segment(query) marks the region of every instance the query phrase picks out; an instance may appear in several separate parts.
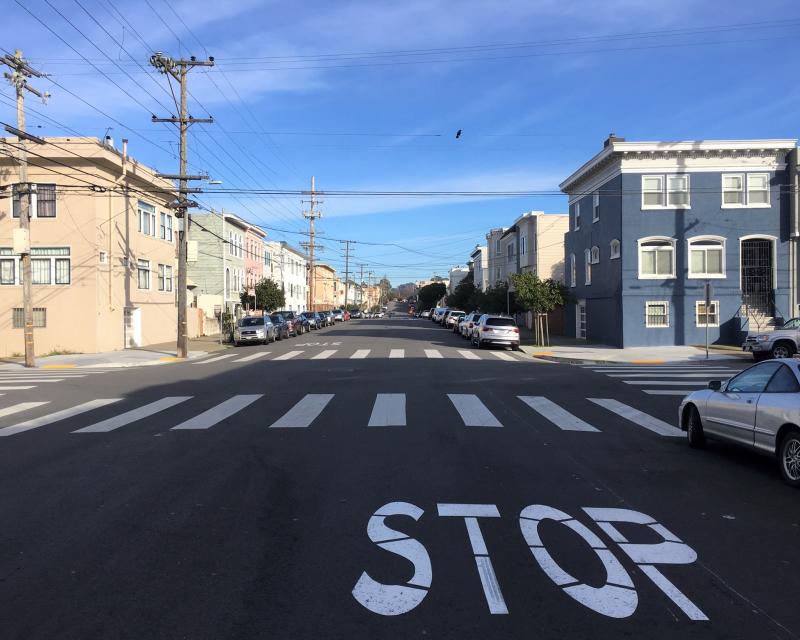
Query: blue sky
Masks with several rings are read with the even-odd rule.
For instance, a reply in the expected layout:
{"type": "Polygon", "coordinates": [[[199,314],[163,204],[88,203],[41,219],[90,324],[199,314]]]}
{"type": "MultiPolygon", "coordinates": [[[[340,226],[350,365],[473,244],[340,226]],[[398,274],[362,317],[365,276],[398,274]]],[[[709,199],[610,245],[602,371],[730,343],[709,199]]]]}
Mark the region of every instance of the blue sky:
{"type": "MultiPolygon", "coordinates": [[[[600,149],[608,132],[639,140],[671,139],[797,137],[800,133],[800,9],[795,1],[610,0],[606,2],[558,0],[353,2],[185,1],[145,0],[24,0],[25,12],[15,0],[5,2],[0,44],[6,51],[19,48],[36,67],[53,75],[35,84],[53,94],[46,107],[30,99],[29,130],[40,135],[75,135],[128,137],[133,157],[164,172],[177,172],[175,130],[149,122],[151,114],[165,115],[172,103],[164,79],[148,68],[149,47],[173,55],[216,56],[214,70],[194,69],[190,83],[192,116],[214,115],[216,125],[195,125],[189,142],[192,170],[206,170],[227,189],[304,189],[315,174],[318,189],[390,191],[555,191],[560,181],[600,149]]],[[[326,197],[318,226],[325,249],[320,258],[344,271],[343,248],[335,239],[398,244],[405,248],[353,245],[353,264],[398,283],[445,273],[449,265],[461,264],[490,227],[509,225],[523,211],[566,212],[565,196],[542,195],[528,198],[326,197]]],[[[225,208],[266,227],[271,238],[298,243],[305,228],[300,198],[205,193],[202,203],[225,208]]],[[[12,89],[4,84],[0,92],[0,121],[13,121],[12,89]]]]}

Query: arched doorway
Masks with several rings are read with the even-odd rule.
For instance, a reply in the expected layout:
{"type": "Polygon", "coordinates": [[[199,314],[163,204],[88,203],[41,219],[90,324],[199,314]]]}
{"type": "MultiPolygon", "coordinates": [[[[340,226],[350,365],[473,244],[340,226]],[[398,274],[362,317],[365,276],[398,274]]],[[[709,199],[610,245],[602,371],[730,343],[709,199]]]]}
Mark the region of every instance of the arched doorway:
{"type": "Polygon", "coordinates": [[[740,240],[740,259],[742,301],[749,311],[769,317],[774,317],[774,239],[767,237],[748,237],[740,240]]]}

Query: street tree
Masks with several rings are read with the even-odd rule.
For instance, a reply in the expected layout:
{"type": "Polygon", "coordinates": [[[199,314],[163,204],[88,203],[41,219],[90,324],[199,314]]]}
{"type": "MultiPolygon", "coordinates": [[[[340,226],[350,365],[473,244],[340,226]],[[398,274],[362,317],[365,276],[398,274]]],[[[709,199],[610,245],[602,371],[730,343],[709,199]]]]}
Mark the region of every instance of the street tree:
{"type": "Polygon", "coordinates": [[[567,303],[568,293],[563,284],[552,279],[541,279],[536,275],[531,273],[511,274],[515,290],[515,299],[518,305],[525,310],[537,313],[547,313],[567,303]]]}
{"type": "Polygon", "coordinates": [[[275,281],[265,278],[256,283],[254,290],[255,295],[249,295],[246,290],[241,293],[240,298],[243,304],[250,303],[248,304],[254,308],[270,312],[282,308],[285,304],[285,295],[281,287],[275,281]]]}
{"type": "Polygon", "coordinates": [[[456,287],[453,293],[447,297],[447,305],[452,308],[466,310],[474,308],[469,306],[471,300],[475,292],[474,277],[474,272],[470,271],[456,287]]]}
{"type": "Polygon", "coordinates": [[[419,308],[423,310],[433,308],[440,299],[445,296],[447,290],[445,284],[441,282],[437,282],[425,286],[420,289],[417,294],[419,308]]]}

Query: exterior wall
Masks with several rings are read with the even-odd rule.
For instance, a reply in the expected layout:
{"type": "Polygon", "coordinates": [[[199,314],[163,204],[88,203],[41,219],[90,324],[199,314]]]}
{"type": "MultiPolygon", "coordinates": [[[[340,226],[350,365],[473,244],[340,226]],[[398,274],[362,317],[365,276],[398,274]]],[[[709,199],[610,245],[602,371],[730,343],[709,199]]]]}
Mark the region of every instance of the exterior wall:
{"type": "Polygon", "coordinates": [[[449,270],[448,278],[449,278],[447,290],[449,294],[453,293],[458,285],[469,273],[469,269],[462,267],[456,267],[449,270]]]}
{"type": "Polygon", "coordinates": [[[516,229],[507,231],[501,240],[502,256],[499,262],[501,273],[501,282],[508,282],[511,274],[517,273],[519,269],[518,257],[518,234],[516,229]],[[508,254],[511,250],[511,255],[508,254]]]}
{"type": "Polygon", "coordinates": [[[473,262],[474,282],[476,287],[485,292],[488,286],[489,281],[488,260],[488,248],[485,246],[478,246],[470,256],[473,262]]]}
{"type": "Polygon", "coordinates": [[[312,302],[312,311],[326,311],[332,309],[336,306],[336,274],[335,270],[328,266],[323,264],[316,264],[313,269],[314,285],[314,299],[312,302]]]}
{"type": "MultiPolygon", "coordinates": [[[[683,166],[680,158],[648,162],[637,157],[638,166],[626,166],[621,160],[622,171],[602,184],[591,186],[600,190],[600,221],[592,222],[592,194],[570,200],[571,227],[565,238],[565,260],[569,282],[569,256],[574,253],[576,261],[577,283],[570,291],[577,300],[587,300],[587,339],[617,346],[642,346],[704,343],[706,330],[696,324],[695,303],[703,300],[705,279],[689,277],[689,239],[699,236],[715,236],[725,239],[725,277],[709,279],[713,289],[712,300],[719,302],[719,327],[708,327],[710,343],[739,344],[748,328],[742,308],[740,240],[750,236],[774,237],[773,256],[775,311],[776,316],[789,317],[791,277],[789,265],[789,196],[779,188],[790,180],[787,170],[770,153],[730,157],[721,151],[712,155],[711,164],[683,166]],[[690,177],[690,208],[642,209],[642,174],[687,173],[690,177]],[[722,173],[755,172],[770,174],[770,207],[722,207],[722,173]],[[639,278],[639,239],[653,236],[671,237],[675,243],[675,278],[639,278]],[[648,300],[669,302],[669,327],[647,328],[645,322],[645,304],[648,300]],[[592,284],[586,285],[584,279],[585,260],[584,251],[594,246],[600,249],[599,263],[592,266],[592,284]],[[610,260],[610,243],[613,238],[621,240],[621,258],[610,260]],[[574,229],[575,209],[579,201],[581,206],[581,229],[574,229]]],[[[566,322],[567,335],[576,335],[576,305],[568,305],[566,322]]],[[[587,192],[586,186],[578,184],[575,191],[587,192]]]]}
{"type": "MultiPolygon", "coordinates": [[[[116,192],[96,193],[73,188],[87,185],[80,178],[82,171],[93,174],[92,182],[107,187],[128,185],[133,189],[171,188],[170,184],[156,178],[153,170],[128,159],[123,177],[122,154],[92,138],[47,138],[49,144],[36,147],[36,162],[29,165],[29,181],[38,184],[54,184],[56,189],[56,214],[54,218],[31,217],[31,247],[69,249],[69,284],[33,284],[33,307],[46,309],[46,327],[34,329],[35,353],[41,355],[54,351],[93,352],[110,351],[132,346],[132,335],[128,332],[126,345],[125,310],[135,308],[138,328],[137,343],[142,346],[175,340],[177,319],[175,301],[177,278],[175,259],[176,222],[173,217],[173,240],[160,240],[159,235],[160,212],[172,214],[161,198],[146,198],[155,207],[156,221],[155,237],[139,234],[136,210],[137,198],[116,192]],[[151,267],[150,289],[139,290],[136,266],[139,259],[149,260],[151,267]],[[172,267],[172,291],[158,291],[158,264],[172,267]],[[73,171],[65,170],[64,165],[74,167],[73,171]]],[[[23,307],[18,256],[13,255],[12,231],[19,227],[19,219],[12,216],[11,188],[0,196],[0,254],[0,259],[15,261],[15,284],[0,285],[0,357],[24,352],[23,330],[13,328],[13,309],[23,307]]],[[[17,163],[14,157],[0,156],[0,187],[18,183],[17,163]]]]}
{"type": "Polygon", "coordinates": [[[501,237],[506,230],[505,228],[497,228],[489,231],[486,236],[488,253],[487,263],[488,279],[488,286],[493,287],[499,282],[505,281],[505,257],[501,237]]]}
{"type": "Polygon", "coordinates": [[[244,263],[245,273],[245,286],[250,292],[254,291],[255,286],[264,276],[263,241],[266,235],[262,230],[252,226],[248,226],[245,233],[244,263]]]}
{"type": "Polygon", "coordinates": [[[534,239],[529,245],[532,249],[533,256],[531,261],[535,263],[535,272],[542,279],[550,278],[561,282],[565,282],[564,243],[564,234],[569,230],[569,216],[565,214],[544,214],[537,216],[535,224],[536,234],[534,239]]]}
{"type": "Polygon", "coordinates": [[[264,243],[264,274],[282,287],[285,298],[284,309],[298,312],[306,309],[308,302],[307,269],[307,260],[304,254],[284,242],[271,241],[264,243]]]}

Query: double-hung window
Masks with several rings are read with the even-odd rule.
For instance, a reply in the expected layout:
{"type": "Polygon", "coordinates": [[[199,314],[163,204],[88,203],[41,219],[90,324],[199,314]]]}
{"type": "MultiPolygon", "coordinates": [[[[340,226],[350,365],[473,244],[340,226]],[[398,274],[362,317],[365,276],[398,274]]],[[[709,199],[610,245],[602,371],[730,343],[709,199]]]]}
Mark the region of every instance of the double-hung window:
{"type": "MultiPolygon", "coordinates": [[[[32,284],[41,285],[69,285],[71,281],[71,260],[69,247],[51,247],[47,248],[33,247],[31,251],[31,264],[32,284]]],[[[13,285],[22,284],[22,272],[20,266],[20,257],[13,254],[11,248],[0,248],[0,285],[13,285]]]]}
{"type": "Polygon", "coordinates": [[[570,287],[576,287],[577,280],[576,269],[576,258],[574,253],[569,255],[570,280],[570,287]]]}
{"type": "Polygon", "coordinates": [[[139,200],[137,208],[138,210],[138,231],[144,235],[155,236],[156,234],[156,218],[155,207],[139,200]]]}
{"type": "Polygon", "coordinates": [[[585,285],[591,285],[592,281],[592,271],[591,250],[587,248],[584,252],[585,278],[585,285]]]}
{"type": "Polygon", "coordinates": [[[690,176],[686,174],[678,174],[668,175],[642,175],[642,209],[685,208],[690,208],[690,176]]]}
{"type": "Polygon", "coordinates": [[[645,304],[645,326],[648,328],[669,328],[669,301],[647,301],[645,304]]]}
{"type": "Polygon", "coordinates": [[[526,236],[522,235],[520,238],[520,255],[523,255],[527,253],[527,240],[526,236]]]}
{"type": "Polygon", "coordinates": [[[171,265],[158,264],[158,291],[171,292],[173,288],[173,269],[171,265]]]}
{"type": "Polygon", "coordinates": [[[0,249],[0,285],[15,285],[16,283],[17,260],[13,257],[11,257],[11,249],[0,249]]]}
{"type": "Polygon", "coordinates": [[[711,301],[707,310],[705,301],[696,301],[695,309],[696,323],[696,327],[719,327],[719,301],[711,301]]]}
{"type": "Polygon", "coordinates": [[[770,207],[769,173],[740,173],[738,174],[722,174],[722,208],[746,207],[770,207]]]}
{"type": "MultiPolygon", "coordinates": [[[[32,186],[32,190],[29,196],[29,216],[40,218],[56,218],[56,184],[37,184],[32,186]]],[[[14,185],[12,189],[12,215],[15,219],[20,217],[20,202],[19,189],[18,185],[14,185]]]]}
{"type": "Polygon", "coordinates": [[[599,221],[600,217],[600,195],[598,191],[593,192],[593,222],[599,221]]]}
{"type": "Polygon", "coordinates": [[[639,240],[639,279],[659,279],[675,277],[675,251],[674,240],[670,238],[645,238],[639,240]]]}
{"type": "Polygon", "coordinates": [[[138,277],[138,288],[142,290],[150,290],[150,261],[145,259],[138,259],[137,265],[138,277]]]}
{"type": "Polygon", "coordinates": [[[580,201],[577,201],[574,206],[574,230],[579,230],[581,225],[581,210],[580,201]]]}
{"type": "Polygon", "coordinates": [[[688,239],[689,261],[689,278],[725,278],[725,239],[714,237],[700,237],[688,239]]]}
{"type": "Polygon", "coordinates": [[[172,242],[173,238],[173,217],[166,213],[162,212],[160,215],[160,238],[167,241],[172,242]]]}

